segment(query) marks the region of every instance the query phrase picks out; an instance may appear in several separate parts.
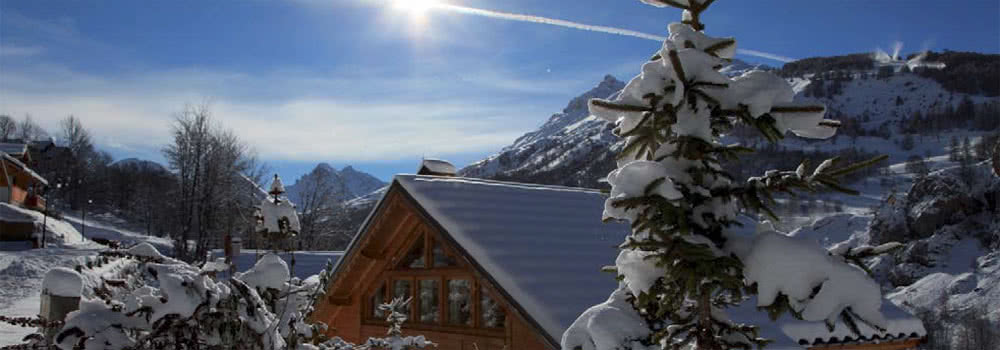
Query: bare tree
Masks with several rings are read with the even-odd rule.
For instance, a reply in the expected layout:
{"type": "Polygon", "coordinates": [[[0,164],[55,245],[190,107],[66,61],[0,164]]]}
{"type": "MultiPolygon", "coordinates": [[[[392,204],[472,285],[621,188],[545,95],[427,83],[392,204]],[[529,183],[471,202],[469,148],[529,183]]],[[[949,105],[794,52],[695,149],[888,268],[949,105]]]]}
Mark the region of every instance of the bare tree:
{"type": "Polygon", "coordinates": [[[258,163],[251,149],[231,131],[213,122],[209,105],[204,104],[197,106],[188,106],[176,116],[172,129],[173,141],[162,150],[177,178],[175,227],[174,238],[178,241],[176,255],[181,258],[190,260],[202,258],[208,250],[227,233],[235,233],[242,227],[240,218],[248,214],[242,211],[240,203],[245,193],[245,181],[242,176],[258,176],[258,163]]]}
{"type": "Polygon", "coordinates": [[[336,198],[343,198],[343,188],[338,188],[332,178],[337,175],[328,167],[318,167],[300,179],[296,189],[299,195],[298,209],[301,214],[299,217],[301,228],[298,239],[300,244],[304,246],[314,247],[321,246],[325,249],[330,242],[325,242],[324,237],[332,234],[334,229],[333,224],[342,209],[336,198]]]}
{"type": "Polygon", "coordinates": [[[18,123],[16,132],[17,138],[24,142],[30,142],[47,136],[47,133],[39,125],[35,123],[30,114],[26,114],[20,123],[18,123]]]}
{"type": "MultiPolygon", "coordinates": [[[[99,163],[105,165],[110,162],[110,156],[104,157],[97,153],[92,143],[90,133],[82,124],[81,119],[71,115],[60,121],[60,136],[66,143],[71,152],[72,156],[68,163],[63,167],[61,177],[65,182],[69,183],[68,192],[71,207],[75,209],[80,207],[86,199],[88,192],[99,193],[98,191],[87,191],[93,184],[89,181],[97,177],[91,176],[97,172],[99,163]]],[[[25,125],[23,122],[20,131],[24,132],[25,125]]],[[[26,117],[26,121],[30,121],[30,117],[26,117]]]]}
{"type": "Polygon", "coordinates": [[[0,115],[0,141],[6,142],[13,138],[16,134],[17,130],[17,121],[9,115],[0,115]]]}

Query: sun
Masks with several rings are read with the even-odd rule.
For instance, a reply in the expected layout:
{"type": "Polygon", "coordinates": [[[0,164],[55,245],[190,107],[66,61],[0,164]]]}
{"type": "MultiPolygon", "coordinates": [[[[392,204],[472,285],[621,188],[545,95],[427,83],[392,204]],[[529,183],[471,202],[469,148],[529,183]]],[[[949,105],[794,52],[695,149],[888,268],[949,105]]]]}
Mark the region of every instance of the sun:
{"type": "Polygon", "coordinates": [[[395,9],[409,13],[415,17],[424,17],[428,11],[441,4],[439,0],[392,0],[392,5],[395,9]]]}

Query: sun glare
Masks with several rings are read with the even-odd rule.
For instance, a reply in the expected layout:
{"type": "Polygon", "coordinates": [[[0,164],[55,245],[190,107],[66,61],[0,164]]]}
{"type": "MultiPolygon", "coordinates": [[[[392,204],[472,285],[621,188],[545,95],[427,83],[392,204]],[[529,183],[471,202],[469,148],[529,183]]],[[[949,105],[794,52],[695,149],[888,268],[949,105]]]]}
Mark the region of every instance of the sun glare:
{"type": "Polygon", "coordinates": [[[395,9],[407,12],[414,16],[422,17],[431,9],[440,4],[440,2],[436,0],[392,0],[393,6],[395,9]]]}

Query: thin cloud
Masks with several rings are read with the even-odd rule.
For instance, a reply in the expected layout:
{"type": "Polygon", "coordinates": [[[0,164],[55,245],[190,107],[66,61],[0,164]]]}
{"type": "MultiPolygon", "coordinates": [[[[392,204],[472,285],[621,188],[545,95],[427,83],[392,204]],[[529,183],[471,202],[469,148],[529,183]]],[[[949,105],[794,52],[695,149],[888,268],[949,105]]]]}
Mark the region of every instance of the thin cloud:
{"type": "MultiPolygon", "coordinates": [[[[414,158],[424,154],[444,155],[495,151],[537,124],[537,120],[554,111],[552,107],[528,103],[512,108],[509,102],[492,97],[489,92],[505,91],[514,96],[532,93],[531,82],[517,80],[493,81],[490,74],[482,74],[476,84],[491,86],[482,93],[464,95],[460,98],[424,98],[424,90],[397,95],[376,95],[377,86],[365,91],[349,90],[350,81],[298,76],[286,72],[254,76],[238,73],[197,71],[193,70],[149,73],[139,76],[109,78],[77,73],[63,68],[39,66],[25,72],[5,72],[6,83],[0,86],[0,112],[15,115],[29,113],[48,130],[56,130],[59,120],[70,114],[79,116],[103,146],[130,153],[152,154],[169,141],[169,127],[173,115],[186,104],[199,102],[210,96],[215,118],[253,145],[265,159],[310,161],[325,160],[379,162],[414,158]],[[246,86],[267,86],[273,95],[261,98],[246,86]],[[521,93],[509,93],[509,90],[528,91],[521,93]]],[[[446,87],[434,79],[413,77],[405,83],[422,87],[446,87]]],[[[386,84],[401,81],[383,78],[386,84]]],[[[452,96],[461,92],[443,90],[452,96]]]]}
{"type": "Polygon", "coordinates": [[[40,54],[45,51],[43,48],[35,46],[21,46],[0,44],[0,57],[26,57],[35,56],[40,54]]]}

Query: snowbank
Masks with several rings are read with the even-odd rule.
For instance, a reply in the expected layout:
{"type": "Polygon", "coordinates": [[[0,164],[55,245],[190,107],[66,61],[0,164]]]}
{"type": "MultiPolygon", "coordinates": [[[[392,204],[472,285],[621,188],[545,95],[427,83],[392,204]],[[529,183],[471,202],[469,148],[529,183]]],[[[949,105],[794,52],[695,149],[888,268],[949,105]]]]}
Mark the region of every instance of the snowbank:
{"type": "Polygon", "coordinates": [[[46,241],[47,246],[53,245],[57,246],[74,245],[79,245],[88,242],[84,238],[73,226],[66,222],[52,217],[45,218],[45,214],[4,203],[0,203],[0,218],[6,221],[19,222],[34,222],[36,226],[36,235],[40,235],[43,223],[45,227],[46,241]]]}

